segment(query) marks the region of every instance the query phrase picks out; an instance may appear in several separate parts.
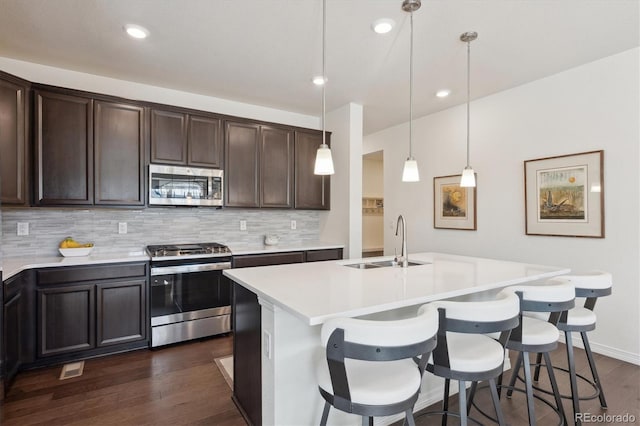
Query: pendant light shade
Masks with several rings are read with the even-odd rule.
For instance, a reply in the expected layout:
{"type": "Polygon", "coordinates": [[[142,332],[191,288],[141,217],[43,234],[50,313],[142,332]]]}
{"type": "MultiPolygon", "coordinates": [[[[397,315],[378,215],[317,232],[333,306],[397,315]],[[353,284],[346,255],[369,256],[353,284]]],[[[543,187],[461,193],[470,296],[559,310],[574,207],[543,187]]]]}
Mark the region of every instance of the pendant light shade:
{"type": "Polygon", "coordinates": [[[412,155],[412,125],[413,73],[413,12],[417,10],[421,7],[421,0],[404,0],[402,4],[402,9],[406,12],[410,12],[410,64],[409,99],[409,155],[404,164],[402,179],[403,182],[419,182],[419,173],[417,161],[415,159],[412,155]]]}
{"type": "Polygon", "coordinates": [[[325,118],[326,114],[326,105],[325,90],[327,81],[326,70],[326,0],[323,0],[323,18],[322,41],[322,76],[324,80],[324,84],[322,84],[322,143],[318,149],[316,155],[314,170],[314,175],[330,175],[334,174],[334,168],[331,151],[329,147],[326,143],[325,118]]]}
{"type": "Polygon", "coordinates": [[[317,150],[315,163],[314,170],[314,175],[330,175],[334,174],[334,167],[332,158],[332,154],[330,149],[327,145],[323,143],[317,150]]]}
{"type": "Polygon", "coordinates": [[[466,109],[467,143],[466,152],[467,150],[467,161],[461,177],[460,184],[461,187],[476,187],[475,174],[473,169],[470,165],[470,43],[477,38],[477,32],[465,32],[460,36],[460,40],[467,43],[467,98],[466,109]]]}
{"type": "Polygon", "coordinates": [[[403,182],[417,182],[420,180],[419,176],[419,172],[417,162],[413,157],[408,157],[404,164],[402,179],[403,182]]]}

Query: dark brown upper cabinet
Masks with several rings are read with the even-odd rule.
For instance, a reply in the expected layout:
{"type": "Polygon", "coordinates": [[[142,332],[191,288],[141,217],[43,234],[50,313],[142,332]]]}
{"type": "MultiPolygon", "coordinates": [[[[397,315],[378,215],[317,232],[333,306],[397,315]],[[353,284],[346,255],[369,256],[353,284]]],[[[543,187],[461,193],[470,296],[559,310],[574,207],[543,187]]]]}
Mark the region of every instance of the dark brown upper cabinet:
{"type": "Polygon", "coordinates": [[[294,143],[294,132],[290,129],[262,126],[260,134],[260,207],[289,208],[293,207],[294,143]]]}
{"type": "Polygon", "coordinates": [[[154,108],[151,111],[151,162],[161,164],[187,165],[212,168],[223,168],[223,161],[222,120],[214,115],[188,113],[178,110],[162,110],[154,108]]]}
{"type": "Polygon", "coordinates": [[[226,167],[225,178],[225,205],[229,207],[260,207],[259,192],[259,142],[260,128],[258,124],[239,122],[225,122],[225,163],[226,167]]]}
{"type": "Polygon", "coordinates": [[[95,101],[94,108],[94,143],[95,165],[95,186],[94,197],[96,205],[144,205],[145,201],[144,186],[144,108],[136,105],[103,101],[95,101]]]}
{"type": "MultiPolygon", "coordinates": [[[[316,152],[318,148],[322,143],[322,132],[295,131],[295,202],[294,207],[297,209],[311,209],[330,210],[330,176],[324,176],[314,175],[314,169],[316,152]]],[[[330,145],[330,135],[327,134],[327,144],[330,145]]]]}
{"type": "Polygon", "coordinates": [[[23,205],[28,204],[29,199],[28,184],[28,122],[29,104],[28,99],[29,83],[4,73],[0,73],[0,180],[2,184],[0,201],[2,204],[23,205]]]}
{"type": "Polygon", "coordinates": [[[293,204],[294,138],[294,134],[291,129],[264,125],[248,122],[227,122],[225,129],[226,177],[226,207],[237,207],[291,208],[293,204]]]}
{"type": "Polygon", "coordinates": [[[145,202],[144,154],[145,150],[145,109],[140,105],[98,95],[93,98],[90,94],[64,89],[47,90],[38,88],[34,95],[36,182],[35,205],[79,205],[142,206],[145,202]]]}
{"type": "Polygon", "coordinates": [[[89,98],[40,90],[35,91],[35,133],[36,173],[35,204],[40,205],[93,205],[93,100],[89,98]]]}

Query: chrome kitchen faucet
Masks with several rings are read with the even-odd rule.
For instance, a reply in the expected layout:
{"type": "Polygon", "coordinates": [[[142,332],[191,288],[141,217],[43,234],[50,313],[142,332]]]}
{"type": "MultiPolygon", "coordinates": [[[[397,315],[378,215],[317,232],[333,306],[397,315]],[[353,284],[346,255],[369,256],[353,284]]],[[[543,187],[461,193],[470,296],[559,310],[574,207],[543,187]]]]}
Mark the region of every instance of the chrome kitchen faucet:
{"type": "Polygon", "coordinates": [[[397,224],[395,234],[397,237],[400,224],[402,221],[402,249],[400,257],[396,256],[395,261],[399,264],[404,268],[408,267],[408,258],[406,240],[406,226],[404,217],[402,215],[398,215],[397,224]]]}

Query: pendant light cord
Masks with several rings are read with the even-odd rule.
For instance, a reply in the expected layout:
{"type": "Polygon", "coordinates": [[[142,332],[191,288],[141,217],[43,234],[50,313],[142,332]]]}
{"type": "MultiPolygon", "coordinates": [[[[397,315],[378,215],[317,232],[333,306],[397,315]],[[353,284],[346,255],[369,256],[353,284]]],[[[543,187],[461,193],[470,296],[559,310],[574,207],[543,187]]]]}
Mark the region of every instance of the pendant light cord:
{"type": "Polygon", "coordinates": [[[413,159],[412,152],[412,126],[413,128],[412,120],[413,110],[412,112],[413,104],[413,10],[410,14],[410,27],[411,31],[410,38],[410,92],[409,96],[410,100],[410,110],[409,133],[409,147],[410,145],[409,154],[409,158],[413,159]]]}
{"type": "Polygon", "coordinates": [[[326,147],[325,124],[325,117],[326,103],[325,90],[327,81],[326,74],[326,9],[326,0],[323,0],[323,18],[322,41],[322,76],[323,80],[322,91],[322,145],[326,147]]]}
{"type": "Polygon", "coordinates": [[[467,126],[467,168],[470,167],[470,106],[470,39],[467,43],[467,101],[466,112],[467,118],[466,116],[467,126]]]}

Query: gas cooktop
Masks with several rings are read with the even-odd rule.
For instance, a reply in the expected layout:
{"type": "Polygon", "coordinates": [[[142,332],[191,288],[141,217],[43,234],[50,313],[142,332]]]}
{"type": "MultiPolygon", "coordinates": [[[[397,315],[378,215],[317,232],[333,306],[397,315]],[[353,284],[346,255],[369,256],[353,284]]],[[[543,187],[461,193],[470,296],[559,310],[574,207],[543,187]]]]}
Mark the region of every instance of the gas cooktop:
{"type": "Polygon", "coordinates": [[[204,255],[209,256],[227,256],[231,254],[230,249],[225,245],[218,243],[195,243],[193,244],[178,244],[156,245],[149,245],[146,249],[152,258],[167,257],[179,257],[204,255]]]}

